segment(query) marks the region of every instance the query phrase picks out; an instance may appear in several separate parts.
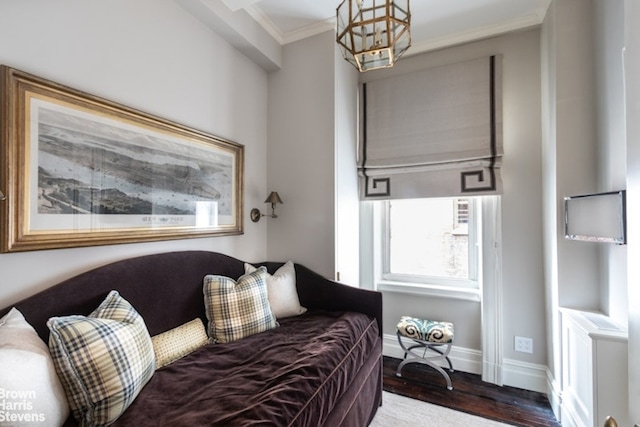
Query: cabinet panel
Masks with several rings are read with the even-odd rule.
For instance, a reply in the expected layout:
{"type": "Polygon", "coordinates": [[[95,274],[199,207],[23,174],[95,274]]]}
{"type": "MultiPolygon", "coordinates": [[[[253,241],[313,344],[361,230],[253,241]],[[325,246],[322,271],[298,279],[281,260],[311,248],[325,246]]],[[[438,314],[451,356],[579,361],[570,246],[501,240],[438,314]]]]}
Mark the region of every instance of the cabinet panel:
{"type": "Polygon", "coordinates": [[[605,316],[599,313],[579,311],[564,308],[560,310],[562,329],[562,400],[561,419],[563,426],[572,426],[581,427],[586,426],[601,427],[607,415],[615,415],[619,425],[627,425],[626,420],[628,415],[627,334],[625,330],[612,322],[605,316]]]}

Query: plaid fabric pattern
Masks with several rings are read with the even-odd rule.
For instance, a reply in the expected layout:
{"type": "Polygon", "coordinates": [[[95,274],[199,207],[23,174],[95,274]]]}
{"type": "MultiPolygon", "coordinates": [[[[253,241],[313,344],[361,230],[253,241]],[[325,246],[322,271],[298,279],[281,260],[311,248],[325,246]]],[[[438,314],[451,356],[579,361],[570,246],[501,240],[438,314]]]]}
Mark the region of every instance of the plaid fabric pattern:
{"type": "Polygon", "coordinates": [[[274,328],[278,325],[268,302],[266,282],[267,273],[265,267],[261,267],[252,273],[243,275],[236,281],[228,277],[213,275],[205,275],[203,288],[206,313],[208,320],[208,334],[211,342],[227,343],[274,328]]]}
{"type": "Polygon", "coordinates": [[[402,316],[400,321],[397,325],[397,329],[400,334],[408,338],[424,341],[438,343],[449,343],[453,342],[454,334],[454,323],[421,319],[408,316],[402,316]]]}
{"type": "Polygon", "coordinates": [[[152,340],[156,361],[156,369],[159,369],[189,354],[208,343],[208,338],[202,321],[198,318],[163,333],[153,336],[152,340]]]}
{"type": "Polygon", "coordinates": [[[50,330],[49,346],[57,373],[63,383],[73,415],[83,427],[96,426],[105,426],[114,422],[128,407],[155,372],[155,360],[151,339],[143,319],[132,306],[115,291],[111,291],[97,309],[88,316],[76,315],[50,318],[47,323],[50,330]]]}

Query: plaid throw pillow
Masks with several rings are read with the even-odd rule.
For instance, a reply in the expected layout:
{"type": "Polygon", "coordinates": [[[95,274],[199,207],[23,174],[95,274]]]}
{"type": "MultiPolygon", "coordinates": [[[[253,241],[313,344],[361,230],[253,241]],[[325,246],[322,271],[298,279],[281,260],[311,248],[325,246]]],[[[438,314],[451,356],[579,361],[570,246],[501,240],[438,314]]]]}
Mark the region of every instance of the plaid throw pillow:
{"type": "Polygon", "coordinates": [[[74,417],[79,421],[81,426],[105,426],[114,422],[128,407],[155,372],[155,360],[151,339],[143,319],[132,306],[115,291],[111,291],[97,309],[88,316],[76,315],[50,318],[47,323],[50,330],[49,346],[57,373],[63,383],[74,417]]]}
{"type": "Polygon", "coordinates": [[[211,342],[227,343],[277,327],[275,318],[271,310],[267,296],[266,278],[267,274],[265,267],[261,267],[254,272],[240,277],[237,282],[229,277],[210,275],[205,276],[203,289],[206,312],[208,323],[208,334],[211,342]]]}

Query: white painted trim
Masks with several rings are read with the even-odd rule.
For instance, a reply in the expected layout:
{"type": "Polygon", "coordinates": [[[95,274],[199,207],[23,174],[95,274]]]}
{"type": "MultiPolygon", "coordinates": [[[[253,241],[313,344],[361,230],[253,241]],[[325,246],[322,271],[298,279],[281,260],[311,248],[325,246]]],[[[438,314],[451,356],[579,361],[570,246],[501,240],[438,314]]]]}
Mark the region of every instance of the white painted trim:
{"type": "Polygon", "coordinates": [[[230,10],[234,12],[240,9],[249,7],[251,5],[260,1],[262,0],[222,0],[222,1],[230,10]]]}
{"type": "Polygon", "coordinates": [[[301,28],[296,30],[290,31],[285,33],[283,38],[284,44],[286,44],[301,40],[310,37],[329,31],[336,31],[336,19],[337,18],[333,17],[301,28]]]}
{"type": "MultiPolygon", "coordinates": [[[[454,369],[459,371],[471,373],[480,375],[481,371],[481,362],[482,356],[480,351],[476,350],[453,346],[449,356],[452,362],[454,369]]],[[[396,335],[388,334],[384,334],[383,339],[383,354],[386,356],[402,359],[404,356],[404,352],[398,343],[396,335]]],[[[444,367],[448,366],[445,362],[442,366],[444,367]]]]}
{"type": "Polygon", "coordinates": [[[244,8],[248,15],[261,26],[266,31],[282,46],[284,43],[284,34],[279,28],[259,6],[251,5],[244,8]]]}
{"type": "Polygon", "coordinates": [[[504,385],[503,360],[504,348],[503,325],[502,269],[501,200],[500,196],[489,196],[484,198],[482,205],[482,225],[481,236],[483,261],[481,275],[482,298],[481,317],[481,329],[483,357],[482,366],[482,380],[488,382],[499,385],[504,385]]]}
{"type": "Polygon", "coordinates": [[[335,31],[336,27],[336,17],[332,17],[288,32],[283,32],[258,5],[245,6],[245,11],[275,39],[279,42],[281,46],[323,33],[329,31],[335,31]]]}
{"type": "Polygon", "coordinates": [[[557,419],[560,420],[561,418],[562,396],[561,385],[555,378],[552,371],[548,367],[546,372],[547,380],[547,389],[546,394],[549,400],[550,405],[557,419]]]}
{"type": "Polygon", "coordinates": [[[546,13],[546,8],[544,13],[534,13],[497,24],[460,32],[445,36],[435,38],[419,43],[413,44],[405,54],[405,57],[451,46],[458,45],[492,37],[518,30],[534,27],[541,24],[546,13]]]}
{"type": "Polygon", "coordinates": [[[414,283],[386,281],[377,281],[377,291],[389,292],[393,292],[412,295],[416,295],[464,300],[479,302],[481,301],[479,289],[465,288],[455,288],[448,286],[431,285],[414,283]]]}
{"type": "MultiPolygon", "coordinates": [[[[542,393],[548,395],[548,368],[543,365],[534,364],[507,359],[503,363],[504,373],[503,377],[505,385],[524,389],[542,393]]],[[[478,350],[453,346],[450,355],[454,370],[480,375],[482,371],[482,352],[478,350]]],[[[396,335],[388,334],[383,334],[383,355],[401,359],[404,357],[404,352],[398,343],[396,335]]],[[[445,367],[446,363],[441,365],[445,367]]]]}
{"type": "Polygon", "coordinates": [[[534,364],[511,359],[505,359],[503,365],[503,379],[504,385],[530,390],[545,394],[547,393],[547,372],[548,368],[544,365],[534,364]]]}
{"type": "MultiPolygon", "coordinates": [[[[543,21],[551,0],[547,0],[546,4],[533,13],[502,23],[431,39],[425,42],[413,44],[404,56],[407,56],[470,42],[481,39],[492,37],[509,32],[528,28],[540,25],[543,21]]],[[[334,16],[310,25],[288,32],[281,31],[258,5],[250,4],[244,8],[246,12],[282,45],[290,43],[314,36],[336,28],[336,17],[334,16]]],[[[248,3],[255,3],[249,0],[248,3]]]]}

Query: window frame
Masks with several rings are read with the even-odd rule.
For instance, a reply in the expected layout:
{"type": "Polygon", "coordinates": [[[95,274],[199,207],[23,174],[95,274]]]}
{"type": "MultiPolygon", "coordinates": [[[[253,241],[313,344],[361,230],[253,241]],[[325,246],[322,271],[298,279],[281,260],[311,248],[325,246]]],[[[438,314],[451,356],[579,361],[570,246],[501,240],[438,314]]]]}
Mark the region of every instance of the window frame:
{"type": "MultiPolygon", "coordinates": [[[[385,291],[427,295],[478,301],[481,295],[482,259],[482,197],[456,197],[460,199],[469,199],[469,218],[468,227],[469,249],[468,260],[469,266],[468,279],[452,278],[433,276],[390,273],[390,211],[392,202],[388,200],[379,202],[378,216],[380,236],[379,267],[376,283],[376,289],[385,291]]],[[[456,215],[455,211],[452,215],[456,215]]]]}

